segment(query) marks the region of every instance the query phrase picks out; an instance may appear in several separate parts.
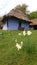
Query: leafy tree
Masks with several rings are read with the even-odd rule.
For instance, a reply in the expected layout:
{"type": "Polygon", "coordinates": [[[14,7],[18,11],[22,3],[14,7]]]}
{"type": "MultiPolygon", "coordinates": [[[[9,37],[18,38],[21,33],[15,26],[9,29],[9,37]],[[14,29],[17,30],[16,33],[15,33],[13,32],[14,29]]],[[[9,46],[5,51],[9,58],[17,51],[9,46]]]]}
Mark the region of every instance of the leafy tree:
{"type": "Polygon", "coordinates": [[[29,19],[32,19],[37,18],[37,11],[32,11],[34,12],[31,12],[28,16],[29,19]]]}
{"type": "Polygon", "coordinates": [[[23,5],[19,5],[14,8],[21,11],[25,14],[26,14],[27,6],[26,4],[21,4],[23,5]]]}

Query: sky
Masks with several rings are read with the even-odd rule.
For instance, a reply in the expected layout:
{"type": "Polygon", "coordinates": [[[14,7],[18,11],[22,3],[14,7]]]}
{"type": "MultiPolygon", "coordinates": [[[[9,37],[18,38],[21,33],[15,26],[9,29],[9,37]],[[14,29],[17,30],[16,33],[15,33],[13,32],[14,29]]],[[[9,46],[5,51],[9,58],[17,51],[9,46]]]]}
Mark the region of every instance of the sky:
{"type": "Polygon", "coordinates": [[[0,16],[2,16],[6,14],[12,9],[18,5],[21,4],[19,5],[23,4],[27,4],[28,5],[28,9],[30,12],[35,11],[37,11],[37,0],[0,0],[0,16]]]}

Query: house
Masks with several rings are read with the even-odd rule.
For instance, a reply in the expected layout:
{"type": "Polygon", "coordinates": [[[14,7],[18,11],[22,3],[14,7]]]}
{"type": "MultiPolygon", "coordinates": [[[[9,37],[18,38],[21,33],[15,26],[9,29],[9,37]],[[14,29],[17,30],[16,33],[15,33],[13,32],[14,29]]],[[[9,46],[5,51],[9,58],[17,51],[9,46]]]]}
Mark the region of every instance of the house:
{"type": "Polygon", "coordinates": [[[30,23],[30,27],[36,30],[37,30],[37,18],[31,20],[32,23],[30,23]]]}
{"type": "Polygon", "coordinates": [[[2,21],[3,17],[0,17],[0,29],[2,29],[2,21]]]}
{"type": "Polygon", "coordinates": [[[12,9],[9,13],[3,16],[2,23],[3,23],[2,28],[4,30],[22,30],[26,29],[24,30],[29,29],[29,24],[31,23],[29,19],[28,19],[26,15],[24,15],[24,13],[22,11],[14,9],[12,9]]]}

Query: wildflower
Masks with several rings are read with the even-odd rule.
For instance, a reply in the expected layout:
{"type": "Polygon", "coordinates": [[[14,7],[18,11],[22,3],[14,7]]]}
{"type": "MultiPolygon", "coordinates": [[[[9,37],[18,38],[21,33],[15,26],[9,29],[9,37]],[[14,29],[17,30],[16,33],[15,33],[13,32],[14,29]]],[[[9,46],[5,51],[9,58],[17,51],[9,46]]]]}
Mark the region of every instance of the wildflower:
{"type": "Polygon", "coordinates": [[[26,34],[26,32],[24,30],[23,33],[24,37],[26,34]]]}
{"type": "Polygon", "coordinates": [[[17,34],[20,35],[21,35],[21,33],[17,34]]]}
{"type": "Polygon", "coordinates": [[[19,51],[22,47],[20,44],[16,43],[16,47],[18,50],[19,51]]]}
{"type": "Polygon", "coordinates": [[[14,41],[17,42],[17,39],[14,41]]]}
{"type": "Polygon", "coordinates": [[[27,31],[27,35],[31,35],[33,33],[31,31],[27,31]]]}
{"type": "Polygon", "coordinates": [[[21,40],[21,45],[23,45],[23,42],[21,40]]]}

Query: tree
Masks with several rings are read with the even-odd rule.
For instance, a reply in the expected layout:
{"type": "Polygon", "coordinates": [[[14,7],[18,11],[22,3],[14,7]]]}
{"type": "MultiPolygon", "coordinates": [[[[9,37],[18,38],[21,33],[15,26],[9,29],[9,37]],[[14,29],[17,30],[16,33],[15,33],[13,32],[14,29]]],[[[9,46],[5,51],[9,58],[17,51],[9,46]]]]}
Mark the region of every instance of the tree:
{"type": "Polygon", "coordinates": [[[19,5],[15,7],[16,10],[20,10],[21,11],[25,14],[26,14],[27,6],[26,4],[21,4],[23,5],[19,5]]]}
{"type": "Polygon", "coordinates": [[[37,11],[32,11],[34,12],[31,12],[28,16],[29,19],[32,19],[37,18],[37,11]]]}

